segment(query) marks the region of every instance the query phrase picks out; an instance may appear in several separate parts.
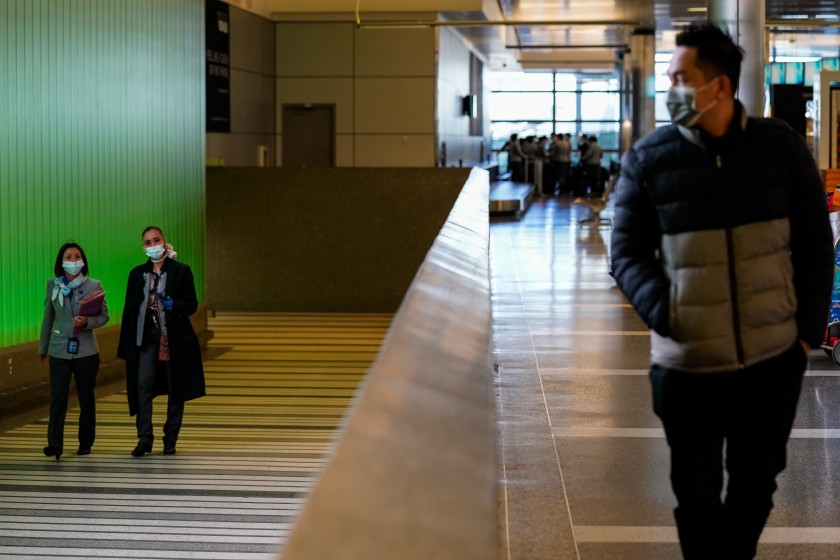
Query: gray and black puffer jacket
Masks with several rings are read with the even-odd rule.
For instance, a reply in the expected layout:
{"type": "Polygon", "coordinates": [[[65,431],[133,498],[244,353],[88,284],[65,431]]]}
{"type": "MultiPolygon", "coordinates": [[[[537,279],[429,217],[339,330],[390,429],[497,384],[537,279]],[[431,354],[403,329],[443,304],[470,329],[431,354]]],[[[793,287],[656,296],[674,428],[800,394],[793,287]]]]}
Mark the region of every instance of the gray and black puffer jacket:
{"type": "Polygon", "coordinates": [[[707,148],[698,133],[677,125],[662,127],[640,140],[624,155],[616,191],[615,214],[611,244],[612,275],[639,315],[651,329],[651,358],[655,365],[689,372],[706,373],[736,370],[781,354],[800,338],[814,346],[822,341],[828,316],[834,266],[833,242],[822,183],[803,139],[784,123],[773,119],[748,118],[740,105],[728,135],[707,148]]]}

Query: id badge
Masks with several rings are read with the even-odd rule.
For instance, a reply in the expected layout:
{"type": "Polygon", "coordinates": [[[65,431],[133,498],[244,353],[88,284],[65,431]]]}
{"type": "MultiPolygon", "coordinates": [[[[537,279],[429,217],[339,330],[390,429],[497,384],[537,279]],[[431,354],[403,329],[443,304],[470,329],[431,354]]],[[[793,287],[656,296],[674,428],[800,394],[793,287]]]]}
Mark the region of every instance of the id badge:
{"type": "Polygon", "coordinates": [[[67,352],[74,355],[78,353],[79,339],[75,337],[70,337],[72,338],[68,338],[67,345],[67,352]]]}

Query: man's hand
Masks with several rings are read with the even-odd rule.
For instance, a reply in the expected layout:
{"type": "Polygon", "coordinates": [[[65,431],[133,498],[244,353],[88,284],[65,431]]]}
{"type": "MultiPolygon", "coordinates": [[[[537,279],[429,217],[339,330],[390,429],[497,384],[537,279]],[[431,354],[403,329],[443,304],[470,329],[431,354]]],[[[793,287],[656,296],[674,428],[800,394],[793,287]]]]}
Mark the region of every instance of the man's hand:
{"type": "Polygon", "coordinates": [[[800,340],[800,344],[801,344],[804,351],[806,355],[808,354],[811,348],[809,344],[803,340],[800,340]]]}

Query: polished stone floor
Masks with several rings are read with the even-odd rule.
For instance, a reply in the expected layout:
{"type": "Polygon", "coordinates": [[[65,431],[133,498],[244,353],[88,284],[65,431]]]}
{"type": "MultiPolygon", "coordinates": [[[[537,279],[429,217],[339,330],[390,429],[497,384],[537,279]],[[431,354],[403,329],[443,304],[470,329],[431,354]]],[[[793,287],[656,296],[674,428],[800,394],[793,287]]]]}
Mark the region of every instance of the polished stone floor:
{"type": "MultiPolygon", "coordinates": [[[[653,415],[647,374],[649,345],[647,329],[630,308],[608,274],[609,230],[580,228],[577,223],[588,211],[565,198],[537,200],[521,220],[497,219],[490,225],[500,443],[500,559],[656,560],[681,558],[671,512],[676,503],[670,491],[668,450],[658,419],[653,415]]],[[[762,538],[757,559],[793,559],[819,560],[840,558],[840,370],[821,350],[811,352],[811,361],[789,450],[789,466],[780,478],[775,507],[762,538]]]]}

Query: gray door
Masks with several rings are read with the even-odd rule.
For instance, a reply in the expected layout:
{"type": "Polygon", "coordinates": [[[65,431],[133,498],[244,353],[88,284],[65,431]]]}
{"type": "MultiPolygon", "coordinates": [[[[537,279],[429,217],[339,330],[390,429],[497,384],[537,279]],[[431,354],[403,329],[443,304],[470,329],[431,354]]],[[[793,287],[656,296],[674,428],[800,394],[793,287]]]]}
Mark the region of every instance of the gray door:
{"type": "Polygon", "coordinates": [[[331,167],[335,166],[334,149],[334,105],[289,105],[283,104],[282,145],[282,166],[287,167],[331,167]]]}

